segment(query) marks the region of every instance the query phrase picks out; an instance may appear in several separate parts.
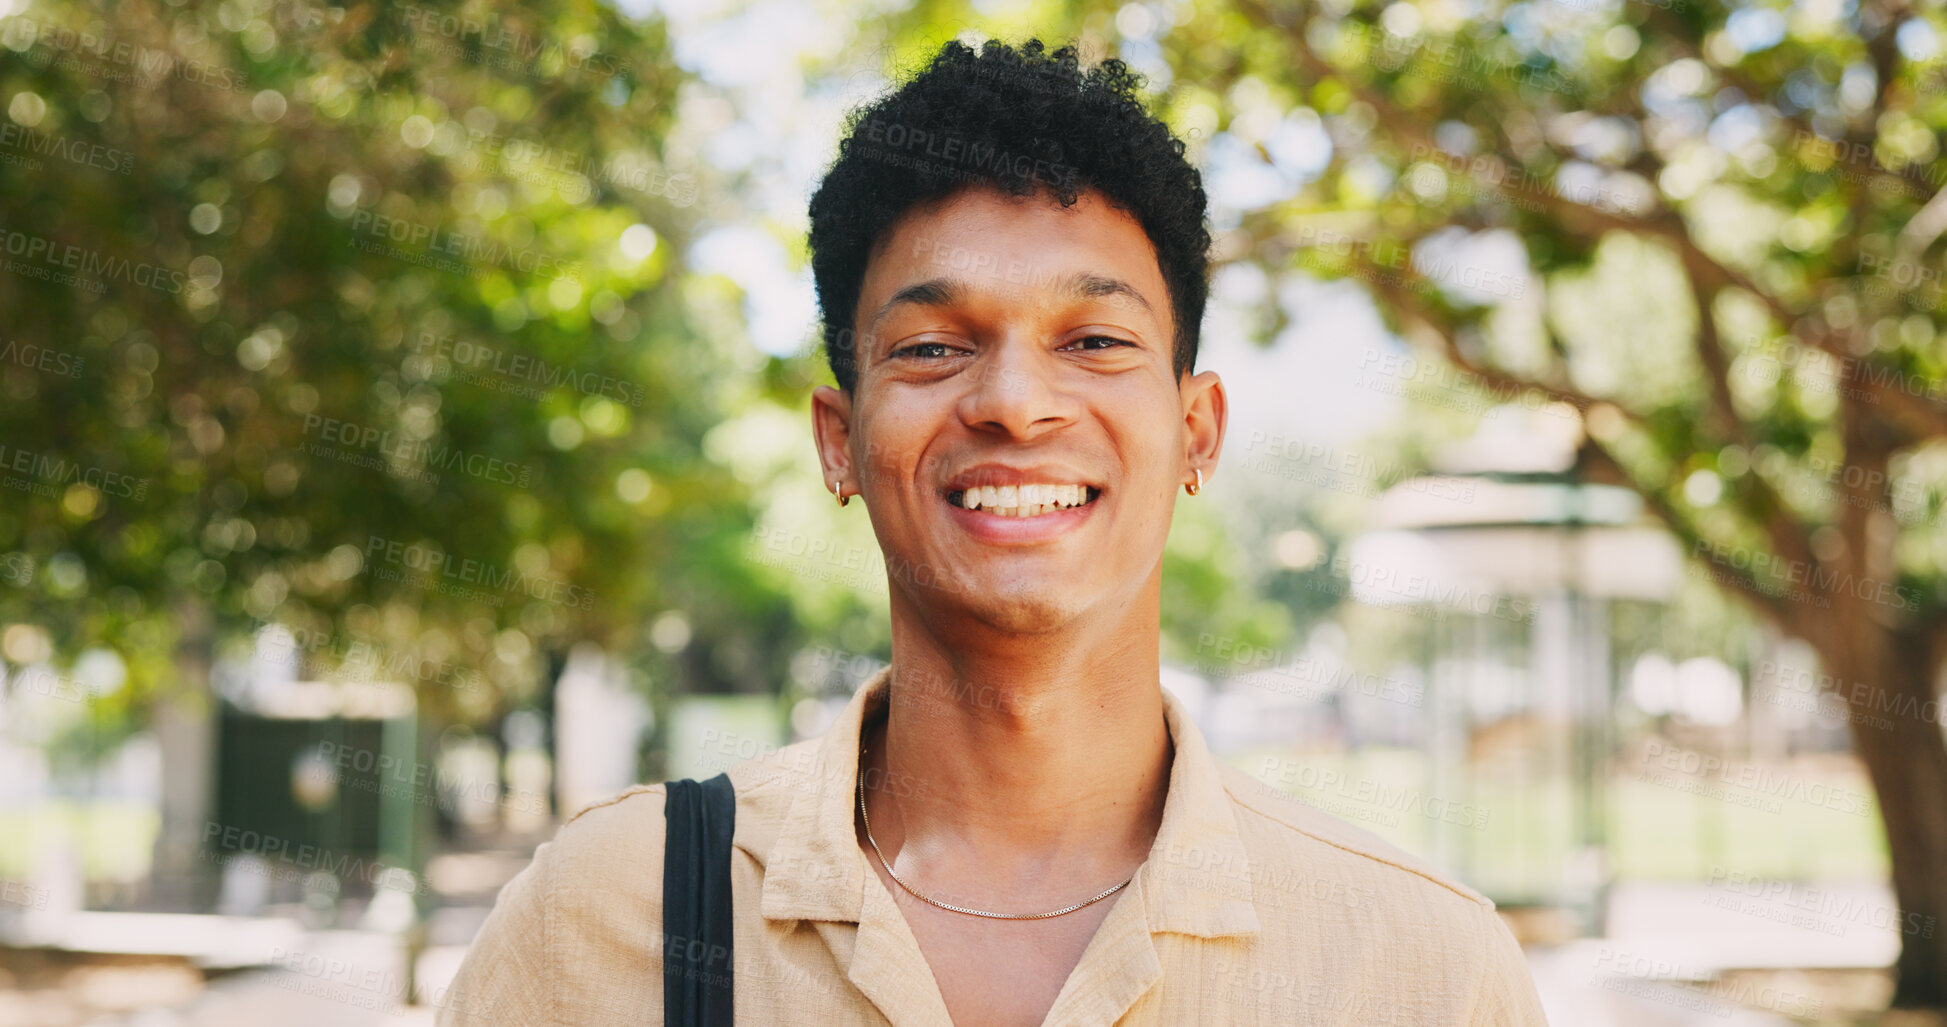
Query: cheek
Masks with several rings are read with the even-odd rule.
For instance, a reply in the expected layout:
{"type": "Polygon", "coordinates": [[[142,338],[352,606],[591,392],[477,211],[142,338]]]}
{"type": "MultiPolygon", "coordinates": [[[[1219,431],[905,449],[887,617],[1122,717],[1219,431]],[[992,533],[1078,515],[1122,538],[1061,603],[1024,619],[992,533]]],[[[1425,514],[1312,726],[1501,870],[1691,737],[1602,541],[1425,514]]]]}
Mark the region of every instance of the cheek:
{"type": "Polygon", "coordinates": [[[1173,477],[1177,472],[1186,441],[1183,430],[1180,403],[1173,393],[1163,402],[1152,391],[1146,390],[1120,404],[1105,408],[1104,419],[1116,447],[1125,457],[1124,473],[1133,481],[1173,477]]]}
{"type": "Polygon", "coordinates": [[[924,456],[928,436],[921,422],[908,412],[895,409],[882,409],[870,417],[861,419],[858,432],[853,436],[853,458],[864,483],[877,490],[899,491],[924,478],[918,473],[918,465],[924,456]]]}

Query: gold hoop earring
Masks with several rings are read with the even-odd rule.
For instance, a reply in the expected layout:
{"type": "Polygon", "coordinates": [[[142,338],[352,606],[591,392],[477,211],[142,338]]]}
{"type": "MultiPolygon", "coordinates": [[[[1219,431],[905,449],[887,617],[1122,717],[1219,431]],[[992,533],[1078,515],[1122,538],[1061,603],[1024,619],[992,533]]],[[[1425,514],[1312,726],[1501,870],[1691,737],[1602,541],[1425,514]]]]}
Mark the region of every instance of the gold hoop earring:
{"type": "Polygon", "coordinates": [[[848,503],[850,497],[841,493],[841,482],[838,480],[833,480],[830,485],[831,490],[840,507],[845,507],[848,503]]]}
{"type": "Polygon", "coordinates": [[[1184,487],[1188,495],[1194,496],[1198,494],[1202,486],[1203,477],[1200,468],[1194,468],[1196,480],[1193,484],[1185,484],[1184,487]]]}

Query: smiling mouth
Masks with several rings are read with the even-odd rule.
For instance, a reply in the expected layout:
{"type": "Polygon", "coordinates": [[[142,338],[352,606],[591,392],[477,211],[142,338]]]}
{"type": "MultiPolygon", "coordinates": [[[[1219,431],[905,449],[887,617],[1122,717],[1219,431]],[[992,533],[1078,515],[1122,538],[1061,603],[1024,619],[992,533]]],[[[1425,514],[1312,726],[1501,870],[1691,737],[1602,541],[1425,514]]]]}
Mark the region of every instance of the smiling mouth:
{"type": "Polygon", "coordinates": [[[1086,485],[1076,484],[1025,484],[1004,486],[982,486],[950,491],[945,495],[949,503],[959,507],[1005,517],[1033,517],[1087,505],[1099,498],[1100,490],[1086,485]]]}

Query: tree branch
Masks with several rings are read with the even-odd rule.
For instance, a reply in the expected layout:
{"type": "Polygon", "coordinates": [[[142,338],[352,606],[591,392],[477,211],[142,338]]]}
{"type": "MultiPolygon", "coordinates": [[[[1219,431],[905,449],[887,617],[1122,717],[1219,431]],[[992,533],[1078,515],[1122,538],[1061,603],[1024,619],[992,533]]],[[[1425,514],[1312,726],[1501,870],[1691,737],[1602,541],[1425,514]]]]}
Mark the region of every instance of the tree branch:
{"type": "Polygon", "coordinates": [[[1905,373],[1888,368],[1890,375],[1874,372],[1872,363],[1853,354],[1821,320],[1807,317],[1793,332],[1793,336],[1833,358],[1836,363],[1837,388],[1842,397],[1860,398],[1886,411],[1888,418],[1905,432],[1908,443],[1947,435],[1947,406],[1923,396],[1914,395],[1898,383],[1906,377],[1905,373]]]}
{"type": "MultiPolygon", "coordinates": [[[[1354,260],[1359,276],[1377,292],[1384,305],[1411,321],[1418,330],[1413,333],[1432,340],[1450,362],[1494,390],[1518,394],[1525,391],[1536,391],[1585,413],[1593,404],[1611,402],[1587,394],[1570,385],[1539,382],[1523,378],[1487,365],[1469,356],[1460,347],[1456,331],[1415,294],[1407,280],[1412,271],[1380,267],[1362,254],[1354,260]]],[[[1611,403],[1629,419],[1640,422],[1640,417],[1617,404],[1611,403]]]]}
{"type": "MultiPolygon", "coordinates": [[[[1730,285],[1754,297],[1786,331],[1800,332],[1805,313],[1757,284],[1747,273],[1728,266],[1701,248],[1691,236],[1686,223],[1678,213],[1666,209],[1649,218],[1631,218],[1564,198],[1551,189],[1537,196],[1556,223],[1591,242],[1612,230],[1656,237],[1668,242],[1679,254],[1692,279],[1713,291],[1730,285]]],[[[1278,29],[1289,40],[1300,65],[1314,78],[1335,77],[1378,113],[1378,123],[1407,146],[1437,151],[1430,129],[1421,118],[1393,103],[1383,92],[1355,81],[1316,53],[1305,40],[1302,26],[1292,12],[1274,11],[1261,0],[1238,0],[1238,9],[1259,24],[1278,29]]],[[[1947,435],[1947,408],[1913,395],[1878,374],[1855,379],[1916,439],[1947,435]]],[[[1841,362],[1841,368],[1856,369],[1866,365],[1828,334],[1813,331],[1800,336],[1841,362]]],[[[1498,152],[1495,156],[1512,168],[1522,164],[1498,152]]],[[[1492,187],[1506,195],[1514,191],[1504,181],[1492,187]]],[[[1887,84],[1882,76],[1882,93],[1887,84]]]]}
{"type": "MultiPolygon", "coordinates": [[[[1666,239],[1685,254],[1686,264],[1697,263],[1712,284],[1733,284],[1760,299],[1781,323],[1792,324],[1798,313],[1750,279],[1748,275],[1726,266],[1696,245],[1680,216],[1670,210],[1648,219],[1629,218],[1589,205],[1574,202],[1551,189],[1542,191],[1538,197],[1556,221],[1592,241],[1608,231],[1646,233],[1666,239]]],[[[1393,103],[1384,93],[1352,78],[1317,54],[1305,39],[1302,25],[1270,9],[1260,0],[1237,0],[1238,9],[1262,25],[1278,28],[1288,38],[1301,66],[1314,77],[1337,79],[1378,113],[1377,123],[1401,140],[1424,151],[1441,152],[1424,120],[1393,103]]],[[[1495,155],[1510,167],[1522,167],[1524,163],[1499,153],[1495,155]]],[[[1491,184],[1498,192],[1511,193],[1504,182],[1491,184]]]]}
{"type": "Polygon", "coordinates": [[[1643,500],[1649,509],[1680,541],[1686,552],[1709,565],[1712,579],[1728,587],[1796,634],[1805,634],[1800,628],[1802,610],[1791,605],[1787,597],[1764,587],[1749,571],[1740,569],[1717,555],[1711,542],[1657,490],[1648,487],[1628,471],[1606,447],[1593,437],[1587,437],[1582,450],[1585,459],[1617,480],[1625,481],[1643,500]]]}
{"type": "MultiPolygon", "coordinates": [[[[1452,363],[1496,389],[1516,392],[1532,389],[1584,412],[1598,402],[1606,403],[1640,427],[1641,417],[1619,404],[1591,396],[1571,386],[1534,382],[1488,366],[1468,356],[1459,345],[1457,333],[1413,293],[1404,273],[1378,267],[1362,257],[1356,263],[1385,305],[1413,326],[1413,335],[1430,338],[1452,363]]],[[[1659,492],[1626,470],[1599,442],[1589,435],[1584,447],[1615,479],[1626,483],[1683,542],[1688,551],[1711,564],[1714,579],[1736,590],[1781,619],[1779,623],[1795,623],[1796,612],[1785,595],[1764,587],[1753,574],[1717,557],[1708,539],[1659,492]]],[[[1761,524],[1779,553],[1810,568],[1809,536],[1795,528],[1769,484],[1757,478],[1753,500],[1773,505],[1755,511],[1747,506],[1743,511],[1761,524]]],[[[1728,407],[1726,413],[1742,428],[1742,423],[1728,407]]],[[[1709,320],[1709,307],[1704,306],[1704,319],[1709,320]]],[[[1717,340],[1712,326],[1711,345],[1717,340]]]]}
{"type": "MultiPolygon", "coordinates": [[[[1690,267],[1686,266],[1686,275],[1697,310],[1698,322],[1695,349],[1711,393],[1713,418],[1722,433],[1750,453],[1757,444],[1749,428],[1737,412],[1729,384],[1729,358],[1724,350],[1714,316],[1714,301],[1718,290],[1702,285],[1690,267]]],[[[1744,510],[1762,527],[1776,552],[1809,568],[1819,565],[1811,547],[1809,531],[1796,521],[1770,482],[1755,470],[1740,477],[1736,488],[1745,495],[1744,510]]]]}

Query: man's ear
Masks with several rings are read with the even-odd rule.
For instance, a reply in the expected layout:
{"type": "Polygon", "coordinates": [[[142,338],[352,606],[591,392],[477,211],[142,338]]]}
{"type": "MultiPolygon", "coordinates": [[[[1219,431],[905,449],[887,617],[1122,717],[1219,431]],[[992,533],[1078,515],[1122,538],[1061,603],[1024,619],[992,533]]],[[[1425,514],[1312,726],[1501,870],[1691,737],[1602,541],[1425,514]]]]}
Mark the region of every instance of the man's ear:
{"type": "Polygon", "coordinates": [[[1194,479],[1196,470],[1202,470],[1202,479],[1206,482],[1213,477],[1227,425],[1228,407],[1227,396],[1221,380],[1215,371],[1204,371],[1181,380],[1179,388],[1183,407],[1186,447],[1181,475],[1186,482],[1194,479]]]}
{"type": "Polygon", "coordinates": [[[850,393],[831,386],[819,386],[812,394],[812,416],[814,435],[826,488],[844,495],[848,485],[853,495],[859,491],[854,475],[849,444],[851,430],[852,398],[850,393]]]}

